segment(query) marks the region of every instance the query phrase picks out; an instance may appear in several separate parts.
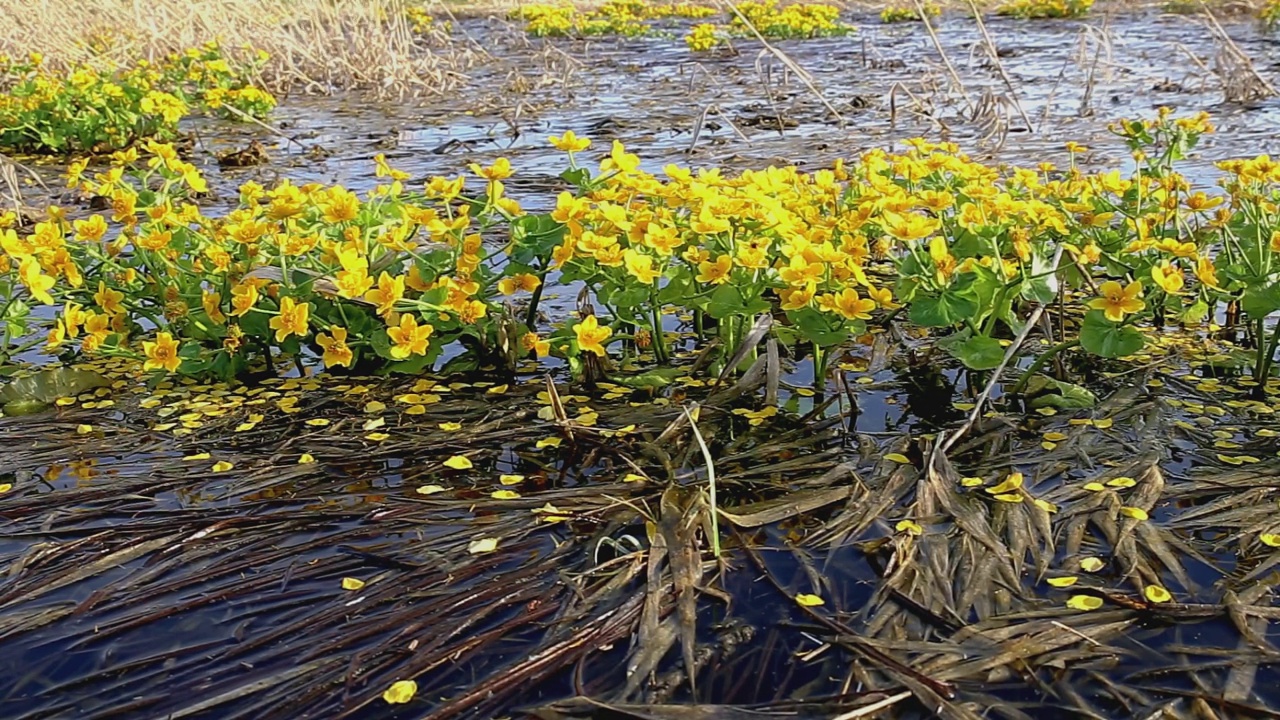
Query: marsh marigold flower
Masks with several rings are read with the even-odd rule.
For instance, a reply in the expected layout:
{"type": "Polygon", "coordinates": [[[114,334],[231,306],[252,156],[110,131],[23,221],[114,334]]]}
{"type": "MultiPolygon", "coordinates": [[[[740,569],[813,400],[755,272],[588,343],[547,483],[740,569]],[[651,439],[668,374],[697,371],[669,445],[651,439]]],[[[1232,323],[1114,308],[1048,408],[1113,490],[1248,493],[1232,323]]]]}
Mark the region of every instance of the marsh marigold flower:
{"type": "Polygon", "coordinates": [[[591,352],[601,357],[607,356],[603,342],[612,335],[612,329],[606,326],[599,326],[597,318],[593,315],[587,315],[577,324],[573,328],[580,350],[584,352],[591,352]]]}
{"type": "Polygon", "coordinates": [[[334,325],[329,327],[329,334],[321,333],[317,334],[316,339],[317,344],[323,349],[322,359],[327,367],[345,366],[350,367],[353,360],[353,354],[346,342],[349,333],[344,327],[334,325]]]}
{"type": "Polygon", "coordinates": [[[1176,294],[1183,288],[1184,280],[1181,269],[1166,261],[1151,268],[1151,276],[1153,280],[1161,289],[1170,294],[1176,294]]]}
{"type": "Polygon", "coordinates": [[[571,130],[565,132],[563,136],[559,136],[553,135],[549,137],[550,144],[562,151],[571,153],[585,150],[591,145],[591,140],[587,138],[580,138],[571,130]]]}
{"type": "Polygon", "coordinates": [[[293,298],[286,296],[281,299],[279,313],[269,321],[269,326],[276,331],[276,342],[282,342],[292,334],[303,338],[309,334],[308,325],[309,303],[296,303],[293,298]]]}
{"type": "Polygon", "coordinates": [[[406,313],[400,316],[399,324],[388,328],[388,336],[393,344],[390,349],[390,353],[393,359],[400,360],[406,359],[413,355],[425,355],[429,345],[429,338],[435,328],[430,324],[420,325],[412,314],[406,313]]]}
{"type": "Polygon", "coordinates": [[[1090,308],[1103,311],[1107,319],[1113,322],[1122,322],[1125,315],[1141,311],[1145,306],[1144,302],[1138,299],[1142,294],[1142,283],[1136,280],[1123,287],[1119,282],[1112,280],[1103,283],[1099,288],[1101,297],[1092,300],[1087,304],[1090,308]]]}
{"type": "Polygon", "coordinates": [[[179,345],[169,332],[158,332],[155,341],[143,341],[143,351],[146,359],[143,366],[144,371],[163,370],[171,373],[177,371],[182,361],[178,354],[179,345]]]}

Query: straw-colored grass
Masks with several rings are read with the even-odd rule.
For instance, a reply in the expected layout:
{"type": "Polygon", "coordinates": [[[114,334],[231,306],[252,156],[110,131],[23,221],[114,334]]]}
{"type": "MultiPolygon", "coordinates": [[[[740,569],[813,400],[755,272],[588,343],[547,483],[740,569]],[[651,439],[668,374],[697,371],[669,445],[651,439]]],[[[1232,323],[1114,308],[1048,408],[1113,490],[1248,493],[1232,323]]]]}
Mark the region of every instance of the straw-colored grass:
{"type": "Polygon", "coordinates": [[[413,33],[402,0],[95,0],[89,4],[74,0],[0,1],[0,53],[16,56],[40,52],[50,64],[60,67],[83,62],[126,62],[154,58],[216,40],[231,52],[246,52],[249,47],[270,53],[261,81],[270,89],[326,93],[349,89],[371,90],[381,95],[398,96],[445,93],[456,87],[477,57],[471,50],[441,38],[426,39],[413,33]]]}

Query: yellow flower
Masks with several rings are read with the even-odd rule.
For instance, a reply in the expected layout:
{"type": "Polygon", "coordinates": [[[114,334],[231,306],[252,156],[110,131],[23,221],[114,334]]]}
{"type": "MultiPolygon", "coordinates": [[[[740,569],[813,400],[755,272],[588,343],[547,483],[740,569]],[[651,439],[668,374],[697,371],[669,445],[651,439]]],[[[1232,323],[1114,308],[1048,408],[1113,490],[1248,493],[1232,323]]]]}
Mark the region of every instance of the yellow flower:
{"type": "Polygon", "coordinates": [[[19,269],[19,277],[24,286],[28,289],[32,297],[47,305],[54,305],[54,300],[48,291],[53,287],[56,281],[53,277],[43,274],[39,264],[34,258],[28,257],[21,261],[19,269]]]}
{"type": "Polygon", "coordinates": [[[571,153],[585,150],[591,145],[591,140],[586,138],[580,138],[571,130],[565,132],[563,136],[559,136],[553,135],[549,137],[550,144],[562,151],[571,153]]]}
{"type": "Polygon", "coordinates": [[[934,262],[939,284],[946,284],[957,269],[956,259],[950,254],[945,240],[941,237],[935,237],[930,241],[929,248],[930,257],[934,262]]]}
{"type": "Polygon", "coordinates": [[[203,308],[215,324],[221,325],[225,323],[227,318],[221,311],[220,307],[221,299],[221,293],[214,291],[203,291],[201,300],[203,308]]]}
{"type": "Polygon", "coordinates": [[[837,314],[849,320],[859,319],[864,320],[870,319],[870,311],[876,308],[877,304],[874,300],[860,298],[856,290],[852,288],[847,288],[839,293],[827,294],[817,297],[818,308],[825,312],[837,314]]]}
{"type": "Polygon", "coordinates": [[[526,332],[521,338],[521,345],[527,351],[533,351],[539,359],[545,357],[550,353],[550,342],[539,337],[537,333],[531,332],[526,332]]]}
{"type": "Polygon", "coordinates": [[[1093,309],[1102,310],[1107,319],[1113,322],[1121,322],[1126,314],[1139,312],[1145,307],[1145,303],[1138,299],[1142,294],[1142,287],[1141,282],[1136,280],[1123,287],[1119,282],[1112,280],[1103,283],[1098,290],[1102,296],[1089,301],[1088,306],[1093,309]]]}
{"type": "Polygon", "coordinates": [[[473,173],[490,181],[500,181],[509,178],[514,172],[508,159],[504,157],[499,157],[490,167],[482,167],[477,163],[471,163],[469,167],[473,173]]]}
{"type": "Polygon", "coordinates": [[[518,291],[531,292],[535,291],[541,284],[541,280],[535,275],[526,273],[523,273],[512,276],[502,278],[498,284],[498,289],[501,294],[506,295],[511,295],[518,291]]]}
{"type": "Polygon", "coordinates": [[[1219,287],[1219,282],[1213,260],[1206,257],[1200,257],[1196,262],[1195,273],[1200,282],[1209,287],[1219,287]]]}
{"type": "Polygon", "coordinates": [[[341,186],[334,186],[325,193],[320,204],[325,222],[332,224],[336,224],[355,219],[360,208],[360,202],[357,196],[341,186]]]}
{"type": "Polygon", "coordinates": [[[885,213],[881,225],[887,234],[901,240],[906,241],[922,239],[931,235],[936,231],[940,224],[939,220],[912,213],[905,214],[885,213]]]}
{"type": "Polygon", "coordinates": [[[887,288],[877,288],[873,286],[867,286],[867,295],[872,300],[882,309],[894,309],[900,306],[892,301],[892,292],[887,288]]]}
{"type": "Polygon", "coordinates": [[[396,302],[403,298],[405,287],[405,280],[403,276],[393,278],[385,271],[380,274],[376,288],[365,293],[364,299],[373,304],[377,305],[377,313],[384,317],[391,313],[396,302]]]}
{"type": "Polygon", "coordinates": [[[642,284],[651,286],[662,274],[662,270],[653,268],[653,257],[629,248],[623,252],[625,265],[629,274],[642,284]]]}
{"type": "Polygon", "coordinates": [[[340,326],[329,326],[330,336],[320,332],[316,337],[316,342],[323,350],[322,358],[327,367],[343,366],[351,367],[354,355],[346,343],[348,331],[340,326]]]}
{"type": "Polygon", "coordinates": [[[722,284],[728,281],[732,267],[732,257],[726,253],[717,257],[714,261],[704,260],[698,264],[698,273],[695,279],[701,283],[722,284]]]}
{"type": "Polygon", "coordinates": [[[124,298],[124,293],[108,288],[103,281],[99,280],[98,289],[93,297],[94,301],[103,311],[109,315],[117,315],[123,313],[123,308],[121,304],[124,298]]]}
{"type": "Polygon", "coordinates": [[[105,234],[108,228],[105,219],[100,215],[92,215],[87,219],[74,221],[73,226],[74,226],[77,239],[86,242],[96,242],[101,240],[105,234]]]}
{"type": "Polygon", "coordinates": [[[255,305],[259,297],[257,286],[251,283],[243,283],[232,288],[232,308],[231,315],[239,317],[243,316],[249,312],[255,305]]]}
{"type": "Polygon", "coordinates": [[[798,289],[785,289],[779,291],[779,296],[781,300],[781,307],[784,311],[797,310],[808,306],[813,299],[816,292],[816,287],[812,284],[798,289]]]}
{"type": "Polygon", "coordinates": [[[182,362],[178,354],[179,345],[169,332],[159,332],[156,337],[155,341],[143,341],[143,349],[146,360],[143,366],[144,371],[163,370],[171,373],[177,371],[182,362]]]}
{"type": "Polygon", "coordinates": [[[1151,276],[1154,282],[1168,294],[1177,294],[1183,287],[1184,281],[1181,269],[1166,261],[1158,265],[1154,265],[1151,270],[1151,276]]]}
{"type": "Polygon", "coordinates": [[[588,315],[573,327],[580,350],[584,352],[591,352],[601,357],[606,356],[606,350],[602,343],[612,335],[612,329],[607,326],[599,326],[597,318],[593,315],[588,315]]]}
{"type": "Polygon", "coordinates": [[[393,326],[388,329],[388,336],[394,344],[390,349],[390,353],[393,359],[403,360],[413,355],[426,355],[429,343],[429,338],[435,328],[431,324],[419,325],[413,315],[407,313],[400,315],[399,326],[393,326]]]}
{"type": "Polygon", "coordinates": [[[268,325],[276,331],[275,335],[277,343],[282,342],[291,335],[305,337],[309,334],[308,325],[309,303],[296,303],[293,298],[286,296],[281,299],[280,304],[279,314],[271,318],[268,325]]]}

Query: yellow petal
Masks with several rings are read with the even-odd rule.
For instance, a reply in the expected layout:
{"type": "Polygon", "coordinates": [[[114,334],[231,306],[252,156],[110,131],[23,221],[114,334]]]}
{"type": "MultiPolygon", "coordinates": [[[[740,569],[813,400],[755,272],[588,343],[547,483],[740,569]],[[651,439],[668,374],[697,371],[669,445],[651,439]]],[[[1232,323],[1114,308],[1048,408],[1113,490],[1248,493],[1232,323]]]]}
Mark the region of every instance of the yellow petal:
{"type": "Polygon", "coordinates": [[[417,689],[417,682],[410,680],[400,680],[395,682],[384,692],[382,696],[385,701],[390,704],[402,704],[410,702],[416,693],[417,689]]]}
{"type": "Polygon", "coordinates": [[[308,453],[303,453],[298,460],[298,464],[311,464],[316,462],[314,456],[308,453]]]}
{"type": "Polygon", "coordinates": [[[909,464],[911,460],[901,453],[889,453],[883,456],[885,460],[888,460],[902,464],[909,464]]]}
{"type": "Polygon", "coordinates": [[[448,432],[452,432],[460,430],[462,426],[460,422],[446,422],[438,424],[438,427],[442,430],[448,432]]]}
{"type": "Polygon", "coordinates": [[[341,581],[341,585],[344,590],[355,591],[362,589],[366,583],[362,580],[356,578],[344,577],[341,581]]]}
{"type": "Polygon", "coordinates": [[[10,483],[0,483],[0,494],[6,493],[12,490],[14,484],[10,483]]]}
{"type": "Polygon", "coordinates": [[[1120,508],[1120,514],[1130,518],[1142,521],[1149,519],[1148,513],[1144,510],[1140,508],[1129,506],[1124,506],[1120,508]]]}
{"type": "Polygon", "coordinates": [[[964,487],[976,487],[981,486],[984,482],[982,478],[978,477],[967,477],[961,479],[961,485],[964,487]]]}
{"type": "Polygon", "coordinates": [[[365,405],[363,409],[365,413],[378,413],[383,411],[387,408],[384,402],[374,400],[376,401],[371,401],[365,405]]]}
{"type": "Polygon", "coordinates": [[[1078,576],[1065,576],[1063,577],[1049,578],[1045,581],[1050,585],[1056,588],[1064,588],[1072,586],[1078,582],[1078,576]]]}
{"type": "Polygon", "coordinates": [[[510,385],[504,384],[490,388],[485,392],[488,394],[502,394],[507,392],[510,385]]]}
{"type": "Polygon", "coordinates": [[[1259,540],[1264,544],[1271,547],[1280,547],[1280,534],[1267,533],[1263,533],[1259,536],[1259,540]]]}
{"type": "Polygon", "coordinates": [[[523,482],[525,478],[523,475],[515,474],[502,474],[499,479],[501,484],[506,486],[515,485],[523,482]]]}
{"type": "Polygon", "coordinates": [[[918,524],[910,520],[905,519],[898,522],[895,527],[896,531],[919,537],[923,532],[923,528],[918,524]]]}
{"type": "Polygon", "coordinates": [[[457,470],[464,470],[473,468],[473,464],[471,460],[464,456],[459,455],[455,455],[446,460],[443,464],[447,467],[457,470]]]}
{"type": "Polygon", "coordinates": [[[1040,444],[1043,449],[1047,451],[1053,450],[1057,447],[1057,443],[1048,441],[1044,441],[1040,443],[1040,444]]]}
{"type": "Polygon", "coordinates": [[[183,457],[182,459],[186,461],[197,461],[210,459],[211,457],[210,453],[206,452],[201,452],[203,453],[199,453],[183,457]]]}
{"type": "Polygon", "coordinates": [[[986,489],[986,492],[994,494],[1008,493],[1008,492],[1022,487],[1024,480],[1022,473],[1018,472],[1014,472],[1003,481],[997,485],[986,489]]]}
{"type": "Polygon", "coordinates": [[[1127,488],[1134,487],[1137,483],[1132,477],[1117,477],[1110,480],[1106,483],[1108,486],[1122,488],[1127,488]]]}
{"type": "Polygon", "coordinates": [[[434,494],[446,491],[446,488],[442,486],[432,484],[434,485],[426,485],[417,487],[415,491],[417,494],[426,495],[434,494]]]}
{"type": "Polygon", "coordinates": [[[643,483],[648,479],[646,477],[638,474],[633,473],[629,473],[622,477],[622,482],[628,482],[643,483]]]}
{"type": "Polygon", "coordinates": [[[366,435],[365,434],[365,438],[372,441],[379,442],[387,440],[390,437],[389,434],[382,432],[373,432],[366,435]]]}
{"type": "Polygon", "coordinates": [[[994,499],[1002,502],[1011,503],[1019,503],[1023,502],[1023,495],[1019,493],[1008,493],[1004,494],[999,494],[994,496],[994,499]]]}
{"type": "Polygon", "coordinates": [[[1096,572],[1104,567],[1105,563],[1101,559],[1094,557],[1087,557],[1080,560],[1080,565],[1083,570],[1087,572],[1096,572]]]}
{"type": "Polygon", "coordinates": [[[521,497],[518,492],[510,490],[498,490],[491,493],[491,497],[498,500],[508,500],[517,499],[521,497]]]}
{"type": "Polygon", "coordinates": [[[1096,419],[1093,423],[1094,427],[1101,429],[1107,429],[1113,426],[1113,419],[1109,418],[1105,418],[1103,419],[1096,419]]]}
{"type": "Polygon", "coordinates": [[[1089,611],[1098,609],[1104,604],[1102,599],[1095,596],[1087,595],[1075,595],[1068,599],[1066,605],[1070,608],[1083,611],[1089,611]]]}
{"type": "Polygon", "coordinates": [[[228,471],[234,467],[234,465],[227,461],[219,461],[212,466],[211,471],[216,473],[228,471]]]}
{"type": "Polygon", "coordinates": [[[487,553],[495,551],[498,545],[498,538],[490,537],[472,541],[468,546],[468,552],[472,554],[478,554],[487,553]]]}
{"type": "Polygon", "coordinates": [[[1148,601],[1155,603],[1162,603],[1172,601],[1172,594],[1166,589],[1158,585],[1149,585],[1144,590],[1144,594],[1148,601]]]}
{"type": "Polygon", "coordinates": [[[1084,489],[1095,492],[1101,492],[1106,490],[1106,487],[1101,483],[1095,482],[1091,482],[1084,485],[1084,489]]]}
{"type": "Polygon", "coordinates": [[[327,426],[331,424],[331,420],[324,418],[313,418],[305,421],[305,424],[315,427],[323,427],[327,426]]]}
{"type": "Polygon", "coordinates": [[[798,604],[805,607],[811,607],[825,605],[824,600],[818,595],[803,593],[795,595],[795,599],[798,604]]]}
{"type": "Polygon", "coordinates": [[[82,435],[86,435],[91,433],[94,431],[94,427],[90,424],[79,424],[76,430],[77,434],[82,435]]]}
{"type": "Polygon", "coordinates": [[[1038,508],[1050,514],[1058,512],[1058,508],[1054,503],[1038,498],[1033,500],[1033,504],[1038,508]]]}
{"type": "Polygon", "coordinates": [[[547,447],[559,447],[562,443],[562,437],[552,437],[544,438],[536,442],[536,448],[541,449],[547,447]]]}
{"type": "Polygon", "coordinates": [[[1044,440],[1052,442],[1058,442],[1067,439],[1067,435],[1060,432],[1047,432],[1042,435],[1044,440]]]}

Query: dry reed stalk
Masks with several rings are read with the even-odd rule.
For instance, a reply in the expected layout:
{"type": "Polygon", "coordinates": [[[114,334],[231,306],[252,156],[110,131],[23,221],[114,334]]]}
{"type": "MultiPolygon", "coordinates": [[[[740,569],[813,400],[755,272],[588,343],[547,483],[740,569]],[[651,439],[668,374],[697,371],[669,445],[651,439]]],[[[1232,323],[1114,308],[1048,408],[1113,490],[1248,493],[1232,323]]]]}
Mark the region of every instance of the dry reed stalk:
{"type": "Polygon", "coordinates": [[[1275,96],[1280,92],[1259,74],[1248,55],[1243,52],[1217,20],[1207,4],[1200,0],[1206,25],[1220,46],[1219,53],[1215,61],[1215,71],[1222,82],[1225,102],[1234,103],[1244,103],[1275,96]]]}
{"type": "Polygon", "coordinates": [[[768,42],[751,21],[743,15],[736,5],[725,0],[719,0],[719,4],[741,21],[751,32],[767,51],[773,54],[788,69],[795,73],[806,87],[824,106],[837,120],[840,128],[844,128],[846,123],[845,119],[827,99],[814,82],[812,76],[785,53],[768,42]]]}
{"type": "Polygon", "coordinates": [[[72,0],[42,0],[30,3],[7,3],[0,7],[0,22],[7,30],[0,38],[0,53],[17,56],[39,51],[55,69],[85,63],[108,66],[155,59],[217,40],[229,54],[236,55],[260,48],[271,56],[262,71],[261,83],[275,91],[329,92],[347,89],[369,90],[387,97],[446,93],[458,84],[463,72],[480,57],[471,50],[450,46],[438,49],[425,48],[414,35],[400,0],[154,0],[143,4],[126,0],[101,0],[88,5],[72,0]]]}
{"type": "Polygon", "coordinates": [[[969,4],[979,31],[983,39],[989,57],[1008,92],[1008,98],[1016,109],[1024,123],[1028,132],[1035,132],[1035,129],[1017,97],[1017,92],[999,57],[998,50],[983,21],[981,12],[974,0],[969,0],[969,4]]]}
{"type": "Polygon", "coordinates": [[[971,116],[974,110],[974,105],[967,92],[964,85],[950,60],[937,35],[920,0],[914,0],[914,4],[918,14],[954,84],[958,88],[965,103],[967,111],[971,116]]]}

